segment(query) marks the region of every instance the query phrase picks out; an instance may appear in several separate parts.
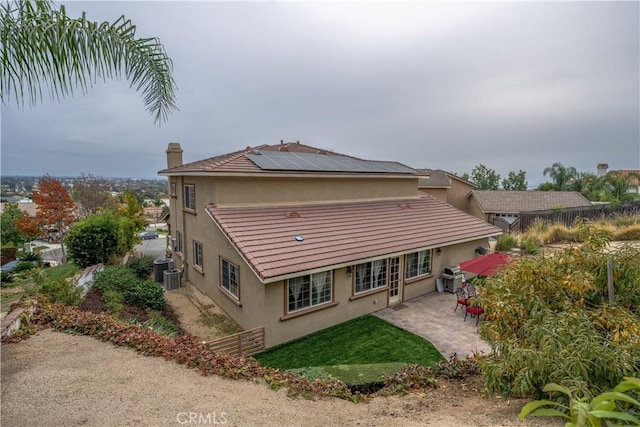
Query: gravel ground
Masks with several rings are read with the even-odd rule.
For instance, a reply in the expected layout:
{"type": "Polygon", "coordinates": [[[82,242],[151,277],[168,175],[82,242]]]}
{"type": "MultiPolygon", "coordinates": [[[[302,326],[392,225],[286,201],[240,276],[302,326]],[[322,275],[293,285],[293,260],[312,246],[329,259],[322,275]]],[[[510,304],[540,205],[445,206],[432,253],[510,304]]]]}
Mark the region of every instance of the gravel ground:
{"type": "Polygon", "coordinates": [[[21,343],[2,345],[2,426],[121,426],[132,425],[155,426],[212,425],[245,426],[303,426],[308,427],[334,425],[383,426],[518,426],[561,425],[541,419],[518,421],[517,414],[525,401],[481,398],[477,390],[478,384],[443,383],[440,388],[426,394],[377,398],[368,403],[355,404],[337,399],[308,400],[287,398],[285,391],[275,392],[263,384],[201,376],[195,371],[162,359],[143,356],[130,349],[116,347],[87,336],[77,336],[44,330],[21,343]]]}

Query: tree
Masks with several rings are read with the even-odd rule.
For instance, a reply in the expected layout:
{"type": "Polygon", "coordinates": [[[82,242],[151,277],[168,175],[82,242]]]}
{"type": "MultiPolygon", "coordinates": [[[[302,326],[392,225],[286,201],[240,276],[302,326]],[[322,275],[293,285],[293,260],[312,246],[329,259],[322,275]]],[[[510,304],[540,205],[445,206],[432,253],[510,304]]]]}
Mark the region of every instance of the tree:
{"type": "Polygon", "coordinates": [[[569,184],[569,190],[579,192],[589,200],[594,201],[601,201],[604,193],[603,178],[599,177],[592,173],[580,172],[576,178],[569,184]]]}
{"type": "Polygon", "coordinates": [[[0,216],[0,224],[1,232],[0,236],[3,243],[12,243],[16,246],[25,240],[25,236],[17,225],[17,221],[21,218],[24,212],[20,210],[17,203],[9,202],[4,205],[3,213],[0,216]]]}
{"type": "Polygon", "coordinates": [[[106,182],[103,178],[95,177],[91,174],[87,175],[81,174],[80,178],[74,186],[72,193],[73,199],[76,203],[79,218],[85,218],[90,215],[97,213],[102,210],[111,207],[115,207],[116,201],[108,191],[108,187],[106,182]]]}
{"type": "Polygon", "coordinates": [[[121,214],[125,217],[129,218],[133,222],[135,230],[144,230],[146,227],[146,220],[140,203],[136,195],[131,191],[127,190],[122,194],[123,203],[120,209],[121,214]]]}
{"type": "Polygon", "coordinates": [[[478,190],[498,190],[500,181],[500,175],[493,170],[487,167],[482,164],[478,164],[472,171],[471,176],[471,181],[476,185],[478,190]]]}
{"type": "Polygon", "coordinates": [[[612,173],[603,177],[602,181],[604,192],[604,201],[610,202],[614,205],[618,205],[626,202],[633,201],[638,199],[638,194],[630,191],[631,187],[629,180],[630,178],[635,177],[640,180],[640,176],[633,174],[622,176],[612,173]]]}
{"type": "Polygon", "coordinates": [[[527,190],[528,184],[526,180],[526,172],[523,170],[519,170],[518,174],[510,170],[508,177],[502,180],[502,186],[504,190],[515,191],[523,191],[527,190]]]}
{"type": "Polygon", "coordinates": [[[42,96],[42,85],[48,85],[51,99],[57,99],[73,93],[74,88],[79,88],[84,94],[99,78],[120,78],[123,73],[137,91],[142,91],[145,106],[154,116],[154,122],[166,121],[169,114],[176,109],[174,89],[175,82],[172,75],[172,63],[163,46],[157,38],[135,38],[136,26],[123,16],[112,23],[105,22],[100,24],[88,20],[84,12],[80,18],[69,18],[63,5],[56,11],[49,0],[30,1],[15,0],[0,4],[0,36],[1,56],[0,97],[5,104],[13,93],[18,105],[22,105],[26,96],[34,106],[42,96]]]}
{"type": "Polygon", "coordinates": [[[553,181],[553,189],[557,191],[566,191],[569,189],[569,185],[571,181],[576,179],[580,176],[577,171],[574,167],[566,167],[561,163],[557,162],[552,164],[552,166],[544,169],[543,174],[545,176],[549,175],[549,176],[553,181]]]}
{"type": "Polygon", "coordinates": [[[45,175],[39,182],[39,190],[32,193],[32,199],[37,206],[36,217],[24,217],[18,222],[23,232],[32,233],[34,225],[41,230],[51,227],[55,227],[59,232],[63,259],[65,259],[64,237],[68,227],[75,221],[74,208],[74,204],[68,192],[60,181],[45,175]]]}

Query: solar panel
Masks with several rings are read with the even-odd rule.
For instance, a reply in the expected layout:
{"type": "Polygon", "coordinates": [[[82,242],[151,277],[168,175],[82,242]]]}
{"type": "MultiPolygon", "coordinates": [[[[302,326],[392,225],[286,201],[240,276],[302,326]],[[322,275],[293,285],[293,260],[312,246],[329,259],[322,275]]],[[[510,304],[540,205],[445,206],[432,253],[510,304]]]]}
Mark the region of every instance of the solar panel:
{"type": "Polygon", "coordinates": [[[414,170],[397,163],[380,161],[378,162],[355,159],[345,156],[340,155],[273,151],[261,150],[257,150],[250,154],[246,154],[248,158],[259,167],[264,170],[308,171],[374,173],[388,173],[415,174],[414,170]]]}

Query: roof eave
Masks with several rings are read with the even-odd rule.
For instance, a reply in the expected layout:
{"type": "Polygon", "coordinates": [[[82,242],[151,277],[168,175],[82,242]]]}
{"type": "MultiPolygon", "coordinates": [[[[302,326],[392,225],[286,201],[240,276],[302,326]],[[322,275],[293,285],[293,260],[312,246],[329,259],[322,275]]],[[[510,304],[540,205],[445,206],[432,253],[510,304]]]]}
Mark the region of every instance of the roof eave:
{"type": "Polygon", "coordinates": [[[258,277],[263,284],[272,283],[305,275],[352,266],[356,263],[360,264],[368,262],[400,256],[416,252],[451,246],[481,239],[494,237],[503,234],[503,231],[497,228],[496,232],[457,240],[440,244],[408,249],[407,250],[360,259],[356,259],[338,264],[334,264],[317,268],[294,272],[276,276],[261,278],[259,275],[258,277]]]}

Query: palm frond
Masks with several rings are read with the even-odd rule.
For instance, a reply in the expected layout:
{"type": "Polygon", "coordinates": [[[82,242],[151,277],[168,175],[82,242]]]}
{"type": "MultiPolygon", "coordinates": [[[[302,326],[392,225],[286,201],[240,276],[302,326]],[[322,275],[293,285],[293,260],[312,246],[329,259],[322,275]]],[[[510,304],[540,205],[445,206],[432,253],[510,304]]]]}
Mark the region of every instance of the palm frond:
{"type": "Polygon", "coordinates": [[[67,17],[64,6],[54,10],[50,1],[13,1],[0,4],[0,44],[1,54],[0,98],[5,104],[12,95],[20,106],[27,98],[32,105],[43,99],[43,87],[48,88],[50,97],[55,100],[73,94],[74,89],[79,88],[84,94],[98,79],[121,78],[123,73],[137,91],[141,91],[146,109],[153,114],[155,122],[165,122],[172,111],[177,109],[175,102],[175,82],[172,75],[173,64],[158,38],[136,38],[136,26],[123,16],[113,23],[99,23],[88,20],[85,14],[76,19],[67,17]]]}

